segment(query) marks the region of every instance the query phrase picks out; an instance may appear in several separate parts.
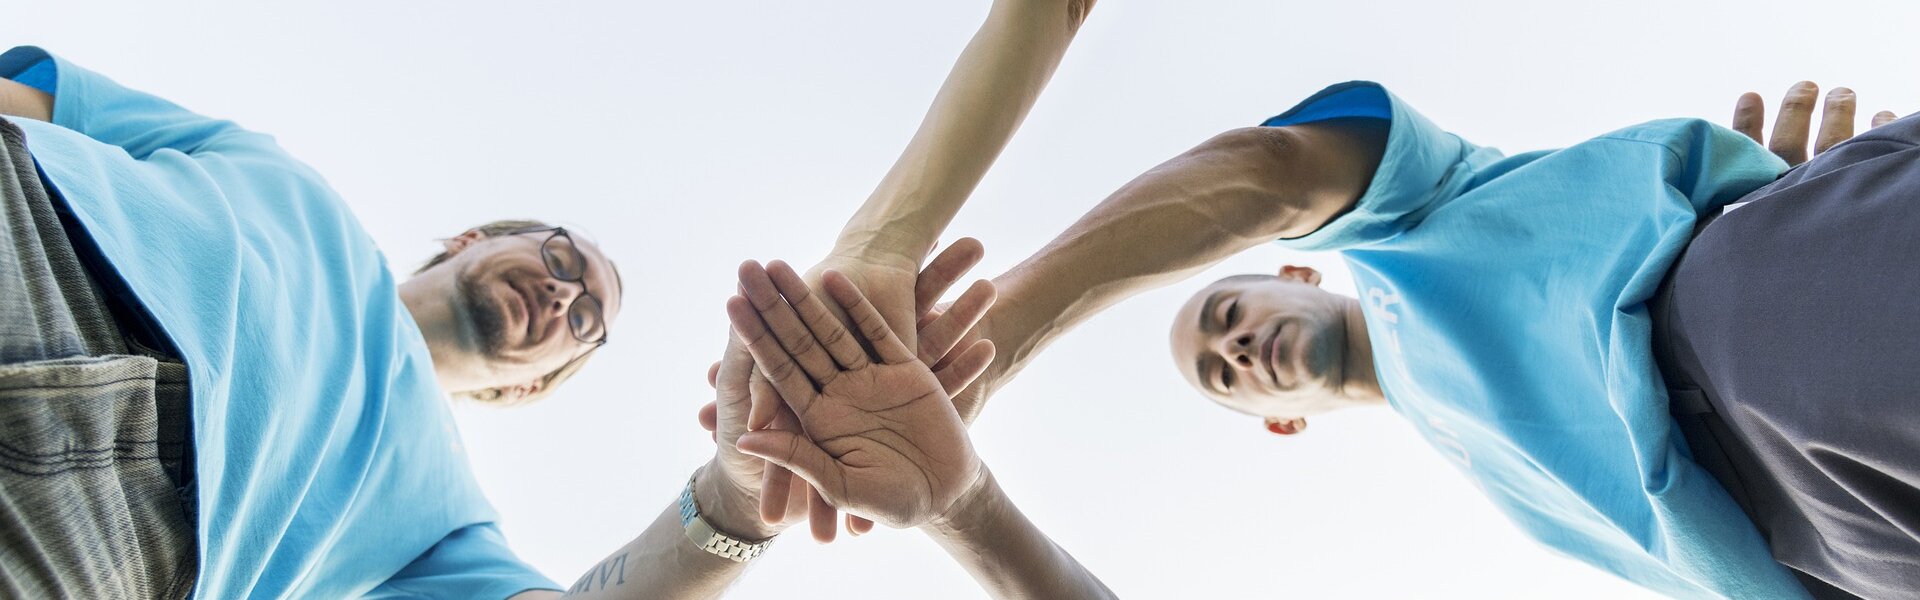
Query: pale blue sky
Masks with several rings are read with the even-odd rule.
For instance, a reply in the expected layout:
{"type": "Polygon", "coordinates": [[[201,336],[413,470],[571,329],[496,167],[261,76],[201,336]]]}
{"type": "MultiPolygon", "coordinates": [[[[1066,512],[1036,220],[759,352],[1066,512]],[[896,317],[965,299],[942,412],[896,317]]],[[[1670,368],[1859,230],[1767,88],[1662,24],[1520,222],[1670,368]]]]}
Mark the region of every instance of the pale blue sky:
{"type": "MultiPolygon", "coordinates": [[[[0,21],[0,44],[39,44],[132,85],[271,134],[329,178],[404,272],[429,255],[434,240],[491,218],[535,216],[583,226],[622,264],[631,297],[606,349],[558,397],[528,409],[459,411],[476,467],[519,554],[563,584],[634,535],[666,505],[712,448],[694,413],[710,397],[702,376],[726,340],[722,306],[735,265],[744,258],[814,261],[904,144],[955,56],[985,14],[988,1],[666,2],[43,2],[9,7],[0,21]]],[[[1724,121],[1740,91],[1777,95],[1796,79],[1854,86],[1866,111],[1920,109],[1920,82],[1908,44],[1920,7],[1900,1],[1770,2],[1349,2],[1102,0],[1028,123],[950,232],[982,238],[990,251],[982,277],[1014,264],[1131,176],[1219,131],[1255,123],[1329,83],[1358,78],[1381,80],[1443,127],[1510,152],[1560,146],[1644,120],[1685,115],[1724,121]]],[[[1641,592],[1525,541],[1446,463],[1385,409],[1325,417],[1300,439],[1281,440],[1188,390],[1170,361],[1164,333],[1177,305],[1207,280],[1296,262],[1328,270],[1331,290],[1351,289],[1337,261],[1261,247],[1185,283],[1126,302],[1063,339],[989,405],[973,433],[984,457],[1027,513],[1125,597],[1624,598],[1641,592]]],[[[979,598],[979,591],[935,546],[913,531],[883,531],[823,548],[795,534],[777,544],[735,590],[745,598],[979,598]]]]}

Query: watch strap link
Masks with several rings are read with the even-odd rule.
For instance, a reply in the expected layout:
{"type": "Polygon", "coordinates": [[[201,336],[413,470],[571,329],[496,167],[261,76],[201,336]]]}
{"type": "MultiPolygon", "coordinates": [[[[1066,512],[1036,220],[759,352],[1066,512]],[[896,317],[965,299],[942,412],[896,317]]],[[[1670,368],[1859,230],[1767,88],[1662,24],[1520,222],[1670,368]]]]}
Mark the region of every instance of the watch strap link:
{"type": "Polygon", "coordinates": [[[690,478],[679,499],[679,515],[688,539],[704,551],[737,562],[745,562],[760,556],[770,544],[772,539],[755,542],[750,542],[733,537],[715,529],[700,514],[694,498],[694,479],[690,478]]]}

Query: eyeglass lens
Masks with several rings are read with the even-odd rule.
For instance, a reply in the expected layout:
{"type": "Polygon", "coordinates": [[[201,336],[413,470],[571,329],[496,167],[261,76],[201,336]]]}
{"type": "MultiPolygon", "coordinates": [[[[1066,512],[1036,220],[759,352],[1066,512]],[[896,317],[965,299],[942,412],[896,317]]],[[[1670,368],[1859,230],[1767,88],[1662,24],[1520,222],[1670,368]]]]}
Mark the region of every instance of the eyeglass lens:
{"type": "MultiPolygon", "coordinates": [[[[542,244],[542,255],[546,266],[554,277],[567,282],[583,282],[586,260],[569,235],[561,229],[542,244]]],[[[593,343],[604,338],[603,307],[593,295],[583,293],[575,299],[569,308],[568,322],[574,336],[582,342],[593,343]]]]}

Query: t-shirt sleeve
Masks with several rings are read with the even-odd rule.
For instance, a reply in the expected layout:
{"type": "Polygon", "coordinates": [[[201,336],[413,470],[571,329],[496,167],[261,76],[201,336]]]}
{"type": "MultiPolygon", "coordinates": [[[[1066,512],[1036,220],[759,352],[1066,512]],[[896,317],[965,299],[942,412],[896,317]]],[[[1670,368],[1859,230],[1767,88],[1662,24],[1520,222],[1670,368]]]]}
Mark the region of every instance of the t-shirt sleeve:
{"type": "Polygon", "coordinates": [[[1284,113],[1263,122],[1262,126],[1288,126],[1340,118],[1371,118],[1389,121],[1389,136],[1382,160],[1363,196],[1347,211],[1308,235],[1277,240],[1279,244],[1293,249],[1322,251],[1352,248],[1387,239],[1417,223],[1432,208],[1465,190],[1475,167],[1491,161],[1498,153],[1475,146],[1433,124],[1377,83],[1358,81],[1329,86],[1284,113]]]}
{"type": "Polygon", "coordinates": [[[173,150],[192,155],[207,152],[283,155],[270,136],[245,130],[233,122],[203,116],[155,96],[127,88],[106,77],[73,64],[38,47],[20,46],[0,55],[0,76],[41,90],[54,96],[53,123],[124,150],[133,158],[143,160],[160,150],[173,150]]]}
{"type": "Polygon", "coordinates": [[[504,536],[493,523],[482,523],[455,530],[399,572],[364,597],[370,599],[504,599],[528,590],[562,590],[559,586],[516,557],[506,543],[504,536]]]}

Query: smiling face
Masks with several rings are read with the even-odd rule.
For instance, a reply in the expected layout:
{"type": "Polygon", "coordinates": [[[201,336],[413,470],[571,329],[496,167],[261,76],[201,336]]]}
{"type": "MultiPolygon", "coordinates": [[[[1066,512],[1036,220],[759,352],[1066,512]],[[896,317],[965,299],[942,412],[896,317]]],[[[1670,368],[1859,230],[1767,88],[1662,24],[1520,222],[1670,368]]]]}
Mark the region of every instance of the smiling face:
{"type": "Polygon", "coordinates": [[[1190,383],[1215,402],[1244,413],[1269,419],[1270,429],[1275,421],[1286,422],[1356,404],[1353,390],[1348,390],[1349,369],[1355,351],[1366,351],[1364,341],[1356,347],[1349,340],[1352,299],[1326,292],[1318,288],[1319,275],[1310,269],[1288,267],[1279,276],[1244,275],[1225,278],[1200,291],[1177,313],[1170,335],[1175,363],[1190,383]]]}

